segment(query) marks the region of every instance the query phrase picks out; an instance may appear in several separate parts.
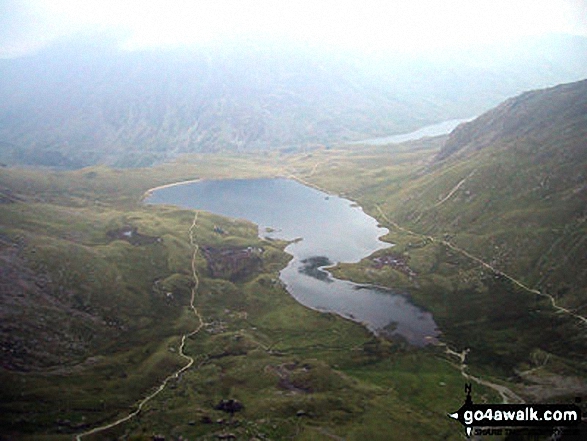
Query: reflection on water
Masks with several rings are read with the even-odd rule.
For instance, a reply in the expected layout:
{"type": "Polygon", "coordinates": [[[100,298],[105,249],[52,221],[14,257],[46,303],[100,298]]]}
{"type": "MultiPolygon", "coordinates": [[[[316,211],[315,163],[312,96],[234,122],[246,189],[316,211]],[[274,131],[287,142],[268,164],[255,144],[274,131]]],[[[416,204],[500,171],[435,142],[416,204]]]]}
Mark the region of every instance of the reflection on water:
{"type": "Polygon", "coordinates": [[[329,273],[321,267],[331,266],[332,262],[328,258],[324,256],[317,256],[304,259],[300,262],[301,264],[298,268],[299,272],[305,275],[327,283],[333,283],[333,279],[329,273]]]}
{"type": "Polygon", "coordinates": [[[231,217],[248,219],[258,224],[260,236],[290,240],[300,239],[289,244],[285,250],[295,257],[279,275],[292,296],[304,305],[320,311],[333,312],[363,324],[374,333],[399,334],[414,345],[425,345],[431,336],[436,336],[438,332],[431,314],[411,304],[405,296],[391,291],[369,286],[364,286],[334,278],[325,268],[337,262],[356,262],[378,250],[392,246],[378,239],[388,231],[378,226],[377,221],[364,213],[362,209],[346,199],[326,194],[288,179],[251,179],[247,180],[224,180],[195,182],[156,190],[147,198],[146,203],[162,203],[203,210],[231,217]]]}

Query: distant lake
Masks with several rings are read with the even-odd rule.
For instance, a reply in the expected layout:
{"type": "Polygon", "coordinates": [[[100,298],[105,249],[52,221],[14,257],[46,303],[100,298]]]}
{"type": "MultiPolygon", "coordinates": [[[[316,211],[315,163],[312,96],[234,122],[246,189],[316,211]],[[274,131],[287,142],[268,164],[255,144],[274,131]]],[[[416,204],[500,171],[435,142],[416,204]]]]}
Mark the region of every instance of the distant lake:
{"type": "Polygon", "coordinates": [[[470,121],[475,118],[468,118],[466,119],[457,119],[449,120],[439,123],[423,127],[413,132],[383,137],[372,138],[359,141],[355,141],[349,144],[387,145],[385,144],[400,143],[420,139],[424,137],[428,137],[444,135],[449,133],[459,125],[459,124],[470,121]]]}
{"type": "Polygon", "coordinates": [[[170,204],[192,209],[202,210],[230,217],[247,219],[259,225],[259,236],[289,240],[301,239],[288,245],[285,250],[294,257],[279,275],[289,293],[302,304],[316,310],[335,313],[363,324],[374,333],[399,334],[415,345],[423,345],[439,334],[431,314],[411,304],[406,296],[386,289],[335,279],[323,267],[340,262],[357,262],[375,251],[392,246],[378,238],[387,233],[387,229],[378,226],[377,221],[351,201],[316,190],[289,179],[207,180],[187,183],[159,189],[152,192],[145,202],[152,204],[170,204]]]}

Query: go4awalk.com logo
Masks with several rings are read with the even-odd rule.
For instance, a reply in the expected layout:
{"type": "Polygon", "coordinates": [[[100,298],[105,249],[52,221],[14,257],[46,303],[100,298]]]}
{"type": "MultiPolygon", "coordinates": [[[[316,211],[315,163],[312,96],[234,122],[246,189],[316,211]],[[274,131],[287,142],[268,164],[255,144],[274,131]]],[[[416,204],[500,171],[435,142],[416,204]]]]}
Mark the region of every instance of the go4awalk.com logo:
{"type": "Polygon", "coordinates": [[[474,427],[490,428],[494,427],[505,428],[557,427],[576,426],[581,422],[581,410],[577,405],[569,404],[474,404],[471,397],[471,384],[465,384],[466,399],[460,409],[448,416],[457,420],[466,428],[467,436],[471,436],[474,427]]]}

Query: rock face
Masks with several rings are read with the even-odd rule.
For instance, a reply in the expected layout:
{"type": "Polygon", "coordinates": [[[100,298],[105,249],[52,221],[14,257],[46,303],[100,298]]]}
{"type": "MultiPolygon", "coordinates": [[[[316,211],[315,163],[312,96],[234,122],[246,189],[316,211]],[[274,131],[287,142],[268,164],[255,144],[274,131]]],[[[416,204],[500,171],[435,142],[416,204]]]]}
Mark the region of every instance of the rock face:
{"type": "Polygon", "coordinates": [[[134,245],[140,246],[141,245],[146,245],[159,242],[161,239],[157,237],[142,234],[138,232],[138,227],[127,225],[119,229],[107,231],[107,236],[113,240],[124,240],[134,245]]]}

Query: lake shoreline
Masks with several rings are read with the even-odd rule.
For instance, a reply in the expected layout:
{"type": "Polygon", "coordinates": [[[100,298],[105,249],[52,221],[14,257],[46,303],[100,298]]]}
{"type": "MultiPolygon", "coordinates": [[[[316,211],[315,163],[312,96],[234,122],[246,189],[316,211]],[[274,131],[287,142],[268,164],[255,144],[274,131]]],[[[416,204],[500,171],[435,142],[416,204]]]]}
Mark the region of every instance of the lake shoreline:
{"type": "Polygon", "coordinates": [[[175,182],[173,183],[165,184],[151,188],[145,191],[142,196],[140,200],[142,203],[147,198],[151,196],[152,196],[153,192],[159,190],[173,187],[186,184],[199,182],[203,180],[199,178],[194,179],[175,182]]]}
{"type": "Polygon", "coordinates": [[[361,324],[376,335],[389,329],[389,325],[393,323],[394,335],[400,335],[415,346],[423,346],[431,342],[430,337],[438,337],[439,330],[430,313],[410,302],[408,295],[377,287],[335,278],[329,273],[328,281],[305,273],[300,263],[305,259],[326,258],[334,265],[341,263],[356,263],[377,251],[390,248],[394,245],[380,239],[390,231],[379,224],[378,220],[364,212],[363,208],[354,202],[343,197],[330,194],[292,177],[245,179],[202,179],[165,185],[151,191],[146,204],[170,204],[190,209],[202,210],[228,217],[246,219],[258,225],[259,238],[291,241],[284,251],[294,257],[280,273],[280,279],[291,296],[301,304],[316,311],[332,313],[361,324]]]}

